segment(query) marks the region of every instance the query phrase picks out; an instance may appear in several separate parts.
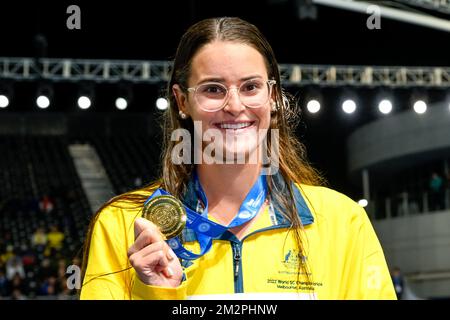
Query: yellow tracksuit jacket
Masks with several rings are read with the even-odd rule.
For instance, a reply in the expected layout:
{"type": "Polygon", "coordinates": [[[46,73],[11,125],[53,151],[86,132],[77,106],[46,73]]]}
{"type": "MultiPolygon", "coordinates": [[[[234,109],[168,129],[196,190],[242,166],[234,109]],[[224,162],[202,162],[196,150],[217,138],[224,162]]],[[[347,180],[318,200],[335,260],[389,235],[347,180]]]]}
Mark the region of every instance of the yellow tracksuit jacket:
{"type": "MultiPolygon", "coordinates": [[[[289,223],[267,206],[258,214],[248,234],[240,241],[230,233],[226,233],[219,239],[213,240],[213,246],[207,254],[193,262],[183,261],[185,279],[179,287],[173,288],[150,286],[141,282],[128,261],[127,250],[134,242],[134,221],[139,213],[139,209],[121,209],[109,206],[100,213],[93,230],[86,273],[80,295],[81,299],[236,299],[244,298],[253,299],[397,299],[381,246],[364,209],[343,194],[324,187],[298,185],[295,199],[304,230],[306,241],[306,260],[311,273],[309,283],[303,275],[297,278],[298,255],[292,231],[288,232],[289,223]]],[[[186,232],[186,249],[195,250],[199,247],[194,236],[186,232]]]]}

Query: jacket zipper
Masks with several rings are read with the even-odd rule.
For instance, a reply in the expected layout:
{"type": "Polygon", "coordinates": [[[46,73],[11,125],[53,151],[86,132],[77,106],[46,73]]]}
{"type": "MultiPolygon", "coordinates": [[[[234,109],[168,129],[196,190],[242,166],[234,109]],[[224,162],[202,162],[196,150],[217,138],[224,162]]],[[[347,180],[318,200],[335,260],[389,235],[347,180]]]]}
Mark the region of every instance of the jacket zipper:
{"type": "Polygon", "coordinates": [[[277,226],[272,226],[257,230],[247,235],[240,241],[229,241],[232,247],[233,257],[233,267],[234,283],[235,293],[243,293],[243,285],[242,262],[242,258],[241,254],[243,241],[248,237],[254,234],[265,231],[274,229],[290,227],[286,225],[275,225],[277,226]]]}
{"type": "Polygon", "coordinates": [[[233,251],[233,257],[234,281],[235,293],[242,293],[243,291],[243,283],[242,270],[241,249],[241,243],[231,242],[232,247],[233,251]]]}
{"type": "MultiPolygon", "coordinates": [[[[231,240],[230,243],[232,247],[233,253],[233,261],[234,279],[234,283],[235,293],[243,293],[243,284],[242,263],[242,259],[241,254],[243,241],[250,236],[262,232],[275,229],[289,228],[290,226],[284,222],[280,224],[271,226],[260,229],[248,234],[243,238],[239,242],[239,240],[235,241],[231,240]]],[[[305,224],[308,225],[310,224],[305,224]]]]}

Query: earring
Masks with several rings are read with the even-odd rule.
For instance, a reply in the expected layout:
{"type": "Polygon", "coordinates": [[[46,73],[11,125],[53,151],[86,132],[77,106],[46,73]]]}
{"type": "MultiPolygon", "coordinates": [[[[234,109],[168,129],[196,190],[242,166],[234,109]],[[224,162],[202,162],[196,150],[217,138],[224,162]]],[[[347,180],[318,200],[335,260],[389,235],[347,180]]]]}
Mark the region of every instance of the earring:
{"type": "Polygon", "coordinates": [[[182,117],[180,118],[184,120],[187,119],[188,115],[183,112],[180,110],[179,112],[179,116],[182,117]]]}
{"type": "Polygon", "coordinates": [[[276,112],[278,108],[276,102],[272,102],[272,106],[271,110],[272,112],[276,112]]]}

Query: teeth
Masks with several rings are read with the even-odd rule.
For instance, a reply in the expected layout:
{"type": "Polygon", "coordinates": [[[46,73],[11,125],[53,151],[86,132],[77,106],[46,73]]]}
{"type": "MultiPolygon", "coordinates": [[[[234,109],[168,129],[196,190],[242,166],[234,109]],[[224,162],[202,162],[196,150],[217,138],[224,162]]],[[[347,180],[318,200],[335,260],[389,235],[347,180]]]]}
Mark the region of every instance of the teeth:
{"type": "Polygon", "coordinates": [[[250,122],[247,122],[243,123],[230,124],[222,123],[224,124],[219,124],[219,127],[223,129],[239,129],[247,127],[251,125],[251,123],[250,122]]]}

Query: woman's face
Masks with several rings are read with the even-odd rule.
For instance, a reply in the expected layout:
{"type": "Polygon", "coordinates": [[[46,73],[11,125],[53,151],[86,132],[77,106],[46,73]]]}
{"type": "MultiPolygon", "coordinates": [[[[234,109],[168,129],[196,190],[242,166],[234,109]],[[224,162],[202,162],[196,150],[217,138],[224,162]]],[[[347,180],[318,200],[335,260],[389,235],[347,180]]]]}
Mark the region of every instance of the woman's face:
{"type": "MultiPolygon", "coordinates": [[[[197,127],[201,127],[203,135],[210,129],[220,132],[223,139],[214,142],[217,148],[223,150],[223,158],[229,160],[228,156],[232,155],[234,159],[254,153],[264,137],[266,132],[261,129],[268,129],[270,125],[270,117],[272,98],[258,108],[248,108],[241,101],[237,90],[228,90],[228,100],[223,109],[215,112],[208,112],[201,109],[195,99],[193,92],[184,93],[177,84],[173,89],[178,103],[179,109],[192,118],[197,127]]],[[[266,84],[268,79],[268,74],[264,58],[257,50],[250,46],[245,44],[227,41],[215,41],[204,46],[197,52],[192,61],[191,72],[188,82],[188,87],[195,87],[200,84],[213,81],[223,84],[227,88],[233,87],[237,88],[249,79],[255,79],[266,84]]],[[[203,142],[203,149],[210,142],[203,142]]],[[[247,89],[242,90],[252,90],[251,86],[247,89]]]]}

